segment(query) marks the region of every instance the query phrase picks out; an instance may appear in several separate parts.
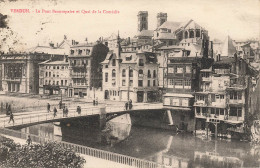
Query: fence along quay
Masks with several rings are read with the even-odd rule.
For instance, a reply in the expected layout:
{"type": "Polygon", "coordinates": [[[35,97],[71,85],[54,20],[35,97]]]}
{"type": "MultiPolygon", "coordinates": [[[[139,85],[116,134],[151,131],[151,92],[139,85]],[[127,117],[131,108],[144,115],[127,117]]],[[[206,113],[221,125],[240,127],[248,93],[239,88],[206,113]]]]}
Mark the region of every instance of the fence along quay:
{"type": "MultiPolygon", "coordinates": [[[[60,141],[56,143],[58,143],[63,147],[69,148],[74,151],[80,154],[82,154],[106,160],[130,166],[140,168],[169,168],[169,166],[164,165],[157,163],[128,156],[102,150],[84,146],[66,142],[62,141],[60,141]]],[[[13,130],[4,128],[0,128],[0,132],[1,134],[10,136],[22,139],[26,139],[27,138],[29,134],[18,131],[13,130]]],[[[41,144],[50,141],[54,141],[51,139],[49,139],[45,137],[42,137],[30,134],[32,141],[41,144]]]]}

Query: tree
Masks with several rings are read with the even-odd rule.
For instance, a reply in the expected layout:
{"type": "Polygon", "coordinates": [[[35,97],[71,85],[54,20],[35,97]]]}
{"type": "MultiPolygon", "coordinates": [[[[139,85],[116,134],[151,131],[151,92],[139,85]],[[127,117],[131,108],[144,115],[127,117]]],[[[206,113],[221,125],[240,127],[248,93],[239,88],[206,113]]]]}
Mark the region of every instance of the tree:
{"type": "Polygon", "coordinates": [[[59,143],[53,142],[49,142],[42,144],[34,144],[29,146],[27,145],[22,145],[14,143],[13,140],[7,139],[9,140],[4,140],[3,145],[0,149],[0,167],[46,167],[50,168],[63,167],[72,167],[79,168],[83,166],[86,161],[72,150],[73,149],[67,148],[63,148],[59,143]]]}

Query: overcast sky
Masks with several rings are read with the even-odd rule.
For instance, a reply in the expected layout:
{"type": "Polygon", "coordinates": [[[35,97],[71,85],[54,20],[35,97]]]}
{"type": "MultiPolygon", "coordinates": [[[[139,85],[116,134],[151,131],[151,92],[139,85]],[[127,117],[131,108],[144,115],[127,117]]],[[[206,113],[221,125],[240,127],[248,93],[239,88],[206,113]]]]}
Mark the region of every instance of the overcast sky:
{"type": "Polygon", "coordinates": [[[139,10],[148,11],[148,29],[156,29],[156,14],[159,12],[164,12],[168,14],[168,21],[175,21],[179,22],[191,19],[195,20],[200,25],[208,30],[212,39],[217,38],[221,40],[228,34],[234,39],[260,38],[260,0],[159,0],[133,0],[129,1],[117,0],[70,0],[52,0],[43,2],[39,0],[26,0],[7,2],[0,1],[0,13],[8,15],[9,27],[15,32],[22,41],[30,46],[34,46],[38,44],[45,44],[51,40],[55,43],[59,42],[63,39],[63,35],[67,35],[68,39],[74,39],[78,41],[82,41],[87,37],[89,41],[95,41],[101,36],[106,37],[113,33],[117,33],[118,29],[122,37],[134,36],[137,31],[137,14],[139,10]],[[35,9],[56,10],[101,10],[116,10],[120,12],[119,14],[81,14],[57,14],[35,13],[35,9]],[[11,13],[11,9],[29,9],[31,13],[27,14],[19,13],[11,13]]]}

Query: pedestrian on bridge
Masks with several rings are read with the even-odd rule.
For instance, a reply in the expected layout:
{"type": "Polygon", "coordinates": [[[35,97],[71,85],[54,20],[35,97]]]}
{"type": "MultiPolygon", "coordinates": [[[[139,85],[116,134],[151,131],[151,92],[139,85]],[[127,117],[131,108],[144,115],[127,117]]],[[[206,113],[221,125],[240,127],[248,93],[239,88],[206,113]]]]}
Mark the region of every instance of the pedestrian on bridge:
{"type": "Polygon", "coordinates": [[[48,102],[47,107],[47,112],[50,112],[50,104],[48,102]]]}
{"type": "Polygon", "coordinates": [[[68,117],[68,113],[69,111],[67,107],[67,105],[65,109],[66,117],[68,117]]]}
{"type": "Polygon", "coordinates": [[[13,121],[13,125],[14,123],[14,116],[11,110],[10,113],[10,119],[8,123],[10,123],[10,121],[13,121]]]}
{"type": "Polygon", "coordinates": [[[28,146],[32,144],[32,140],[29,134],[28,137],[26,141],[28,145],[28,146]]]}
{"type": "Polygon", "coordinates": [[[57,110],[55,106],[53,110],[54,114],[54,117],[58,116],[57,115],[57,110]]]}
{"type": "Polygon", "coordinates": [[[133,105],[132,104],[132,100],[130,98],[129,103],[129,110],[131,110],[133,105]]]}
{"type": "Polygon", "coordinates": [[[126,102],[125,105],[125,110],[128,110],[128,102],[126,102]]]}
{"type": "Polygon", "coordinates": [[[79,106],[77,106],[77,111],[80,116],[81,113],[81,107],[79,106]]]}
{"type": "Polygon", "coordinates": [[[62,109],[62,101],[60,101],[59,104],[59,109],[62,109]]]}

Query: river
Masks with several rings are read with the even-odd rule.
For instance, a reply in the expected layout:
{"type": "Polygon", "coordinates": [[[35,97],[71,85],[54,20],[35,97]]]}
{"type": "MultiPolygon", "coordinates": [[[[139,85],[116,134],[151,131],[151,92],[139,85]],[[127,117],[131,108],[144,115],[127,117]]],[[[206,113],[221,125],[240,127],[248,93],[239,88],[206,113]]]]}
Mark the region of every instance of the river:
{"type": "Polygon", "coordinates": [[[156,162],[174,167],[182,168],[195,167],[202,168],[217,167],[221,168],[226,167],[260,167],[260,146],[253,146],[248,142],[233,140],[227,140],[223,139],[211,140],[197,138],[190,134],[185,134],[164,130],[145,127],[131,126],[133,125],[113,122],[109,122],[105,131],[100,130],[96,124],[92,122],[79,122],[77,124],[65,123],[48,123],[22,128],[21,131],[36,135],[55,139],[96,148],[121,154],[139,158],[156,162]]]}

